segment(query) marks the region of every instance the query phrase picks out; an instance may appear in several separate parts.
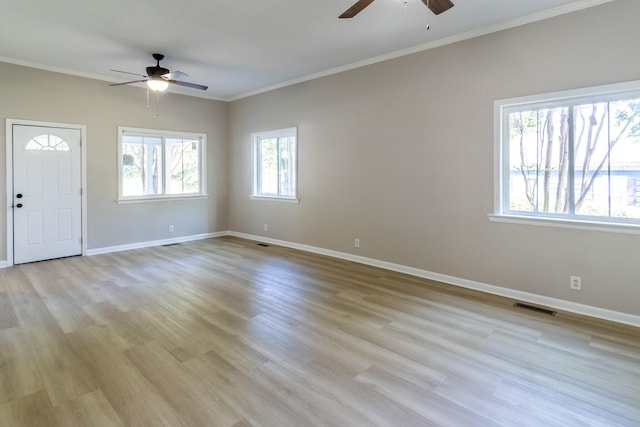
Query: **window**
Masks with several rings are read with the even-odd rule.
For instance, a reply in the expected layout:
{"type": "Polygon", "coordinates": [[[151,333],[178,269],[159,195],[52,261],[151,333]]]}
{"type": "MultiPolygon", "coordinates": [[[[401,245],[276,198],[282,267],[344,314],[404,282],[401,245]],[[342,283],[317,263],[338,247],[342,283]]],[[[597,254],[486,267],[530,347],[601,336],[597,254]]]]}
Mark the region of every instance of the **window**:
{"type": "Polygon", "coordinates": [[[206,146],[206,135],[155,130],[124,128],[119,128],[119,201],[146,199],[171,198],[206,195],[206,168],[204,163],[206,146]]]}
{"type": "Polygon", "coordinates": [[[55,135],[49,134],[43,134],[30,139],[27,143],[24,150],[49,151],[70,151],[70,148],[67,142],[55,135]]]}
{"type": "Polygon", "coordinates": [[[496,214],[573,221],[640,225],[640,81],[505,101],[496,101],[497,187],[496,214]]]}
{"type": "Polygon", "coordinates": [[[273,198],[297,200],[297,128],[291,128],[252,134],[253,146],[253,158],[254,162],[253,173],[253,189],[252,196],[262,198],[273,198]]]}

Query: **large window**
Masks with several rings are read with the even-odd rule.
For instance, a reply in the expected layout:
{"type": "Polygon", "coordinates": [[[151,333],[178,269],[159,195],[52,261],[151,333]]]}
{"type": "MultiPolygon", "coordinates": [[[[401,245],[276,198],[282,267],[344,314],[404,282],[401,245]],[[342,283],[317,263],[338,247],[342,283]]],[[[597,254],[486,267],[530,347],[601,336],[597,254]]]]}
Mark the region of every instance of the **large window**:
{"type": "Polygon", "coordinates": [[[253,134],[253,187],[252,196],[263,198],[275,198],[289,200],[297,200],[297,128],[291,128],[253,134]]]}
{"type": "Polygon", "coordinates": [[[496,102],[497,165],[496,214],[582,222],[601,222],[640,225],[640,82],[635,82],[496,102]]]}
{"type": "Polygon", "coordinates": [[[206,194],[206,179],[204,162],[206,145],[206,136],[202,134],[196,134],[154,130],[125,128],[119,128],[119,201],[130,200],[185,197],[192,196],[202,196],[206,194]]]}

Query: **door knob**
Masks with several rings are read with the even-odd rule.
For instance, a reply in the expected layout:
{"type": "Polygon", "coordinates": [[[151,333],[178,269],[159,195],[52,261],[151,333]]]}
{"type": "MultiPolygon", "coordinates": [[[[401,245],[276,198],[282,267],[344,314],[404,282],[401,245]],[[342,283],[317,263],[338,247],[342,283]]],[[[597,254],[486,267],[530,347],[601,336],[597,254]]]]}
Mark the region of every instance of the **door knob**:
{"type": "Polygon", "coordinates": [[[20,203],[19,203],[15,206],[18,208],[22,208],[23,205],[20,203]]]}
{"type": "Polygon", "coordinates": [[[18,198],[22,198],[24,196],[20,193],[19,193],[15,196],[18,198]]]}

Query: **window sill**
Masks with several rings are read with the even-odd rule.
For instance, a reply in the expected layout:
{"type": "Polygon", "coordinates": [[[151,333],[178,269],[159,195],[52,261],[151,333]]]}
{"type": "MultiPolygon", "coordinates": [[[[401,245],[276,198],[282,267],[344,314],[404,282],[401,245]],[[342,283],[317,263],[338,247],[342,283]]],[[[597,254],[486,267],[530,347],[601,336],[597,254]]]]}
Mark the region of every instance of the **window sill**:
{"type": "Polygon", "coordinates": [[[251,195],[248,197],[252,200],[274,201],[279,202],[292,203],[296,203],[296,204],[300,202],[299,198],[280,197],[274,196],[263,196],[251,195]]]}
{"type": "Polygon", "coordinates": [[[489,214],[488,217],[491,222],[538,226],[547,227],[569,229],[630,234],[640,234],[640,225],[633,224],[617,223],[594,221],[571,219],[563,219],[543,217],[527,216],[503,214],[489,214]]]}
{"type": "Polygon", "coordinates": [[[209,197],[208,194],[199,194],[197,195],[171,196],[145,197],[120,199],[116,200],[117,204],[147,203],[150,202],[167,202],[185,200],[204,199],[209,197]]]}

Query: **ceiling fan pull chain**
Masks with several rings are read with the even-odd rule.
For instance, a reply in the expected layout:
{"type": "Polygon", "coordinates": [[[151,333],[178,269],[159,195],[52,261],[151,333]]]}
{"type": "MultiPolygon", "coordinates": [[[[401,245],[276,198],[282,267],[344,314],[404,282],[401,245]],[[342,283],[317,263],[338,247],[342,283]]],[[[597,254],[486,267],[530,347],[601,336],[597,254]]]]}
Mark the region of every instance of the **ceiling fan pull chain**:
{"type": "Polygon", "coordinates": [[[149,97],[149,89],[147,86],[146,91],[146,99],[147,101],[146,106],[148,110],[150,108],[149,97]]]}
{"type": "MultiPolygon", "coordinates": [[[[430,28],[430,14],[427,14],[427,21],[426,30],[428,31],[430,28]]],[[[427,0],[426,5],[428,9],[429,7],[429,0],[427,0]]]]}
{"type": "Polygon", "coordinates": [[[408,0],[404,0],[404,27],[405,33],[408,29],[408,5],[407,7],[408,0]]]}

